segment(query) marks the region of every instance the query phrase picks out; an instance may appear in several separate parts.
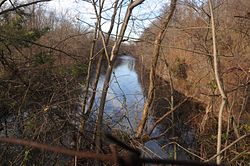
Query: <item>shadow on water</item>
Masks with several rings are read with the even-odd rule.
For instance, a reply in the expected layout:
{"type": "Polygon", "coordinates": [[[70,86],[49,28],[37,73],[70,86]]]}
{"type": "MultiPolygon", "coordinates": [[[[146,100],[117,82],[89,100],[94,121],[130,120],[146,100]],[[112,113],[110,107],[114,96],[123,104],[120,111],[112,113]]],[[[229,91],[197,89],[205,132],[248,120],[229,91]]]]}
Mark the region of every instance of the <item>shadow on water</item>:
{"type": "MultiPolygon", "coordinates": [[[[144,103],[148,85],[149,73],[148,71],[144,69],[143,64],[140,64],[136,58],[126,55],[118,57],[113,70],[106,102],[105,111],[105,120],[107,125],[112,129],[116,128],[131,134],[133,135],[140,119],[144,103]]],[[[173,147],[171,142],[176,142],[184,147],[195,148],[195,130],[187,121],[193,115],[201,110],[204,110],[204,106],[200,103],[190,99],[177,109],[174,114],[174,121],[172,121],[171,116],[165,120],[159,125],[157,126],[151,136],[152,137],[156,137],[162,133],[165,132],[163,136],[157,139],[151,140],[146,142],[145,145],[160,157],[165,158],[171,158],[173,151],[173,147]]],[[[154,104],[146,128],[146,132],[150,129],[156,120],[170,110],[169,100],[170,98],[170,88],[169,83],[157,76],[155,93],[156,93],[154,104]]],[[[99,80],[97,97],[95,101],[95,108],[98,108],[101,92],[104,80],[106,65],[103,65],[102,71],[99,80]]],[[[186,98],[186,96],[180,92],[174,91],[174,106],[186,98]]],[[[190,157],[181,149],[177,148],[178,159],[189,159],[190,157]]]]}

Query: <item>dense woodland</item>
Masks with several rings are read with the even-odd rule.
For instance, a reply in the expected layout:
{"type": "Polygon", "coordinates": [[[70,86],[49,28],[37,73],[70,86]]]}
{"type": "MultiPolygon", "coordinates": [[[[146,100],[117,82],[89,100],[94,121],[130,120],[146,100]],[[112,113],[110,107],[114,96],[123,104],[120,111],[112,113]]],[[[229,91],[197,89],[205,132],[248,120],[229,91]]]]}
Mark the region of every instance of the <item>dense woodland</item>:
{"type": "MultiPolygon", "coordinates": [[[[250,0],[173,0],[159,2],[160,10],[154,18],[141,19],[132,13],[148,0],[82,0],[77,3],[92,4],[95,21],[87,23],[82,20],[75,21],[68,13],[60,14],[47,8],[49,0],[1,0],[0,6],[0,165],[112,165],[112,162],[92,160],[84,158],[71,151],[88,151],[98,154],[110,154],[114,150],[109,148],[110,141],[104,135],[108,133],[136,149],[142,150],[145,144],[151,140],[170,139],[174,149],[171,155],[165,158],[176,160],[179,153],[177,149],[182,147],[189,156],[190,160],[202,162],[214,162],[218,164],[239,165],[249,165],[250,161],[250,0]],[[135,132],[131,133],[118,129],[110,129],[104,118],[105,104],[113,69],[117,58],[124,54],[128,54],[136,58],[138,65],[137,71],[142,75],[141,80],[144,84],[144,91],[145,101],[141,118],[135,132]],[[177,136],[178,132],[183,132],[178,126],[179,121],[195,131],[195,146],[190,147],[177,136]],[[98,82],[102,67],[105,68],[103,89],[101,94],[98,108],[94,107],[98,82]],[[145,20],[150,22],[138,37],[132,36],[129,28],[145,20]],[[59,152],[54,150],[47,151],[40,147],[34,149],[31,141],[64,148],[59,152]],[[153,130],[162,123],[167,129],[158,136],[152,136],[153,130]],[[19,142],[17,146],[9,143],[10,137],[28,141],[25,147],[19,142]],[[104,22],[109,20],[109,28],[104,30],[104,22]],[[148,125],[149,118],[153,116],[154,124],[148,125]],[[65,153],[68,148],[71,152],[65,153]]],[[[124,151],[118,147],[117,152],[119,156],[127,155],[124,151]]]]}

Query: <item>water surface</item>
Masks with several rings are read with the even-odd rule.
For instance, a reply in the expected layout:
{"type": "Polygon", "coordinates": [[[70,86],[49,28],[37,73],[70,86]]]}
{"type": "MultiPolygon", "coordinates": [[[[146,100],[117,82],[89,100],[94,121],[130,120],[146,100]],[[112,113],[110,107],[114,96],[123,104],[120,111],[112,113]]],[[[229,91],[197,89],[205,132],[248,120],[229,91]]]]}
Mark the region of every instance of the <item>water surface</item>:
{"type": "MultiPolygon", "coordinates": [[[[136,127],[141,115],[141,111],[143,108],[144,101],[145,99],[142,85],[139,78],[140,78],[135,68],[136,63],[136,59],[130,56],[122,56],[117,58],[115,66],[113,70],[109,88],[106,100],[105,111],[105,116],[110,123],[113,127],[117,127],[128,130],[133,132],[136,127]]],[[[96,102],[96,106],[98,106],[105,77],[103,73],[99,79],[98,87],[97,90],[98,90],[96,102]]],[[[105,67],[102,69],[105,70],[105,67]]],[[[104,73],[106,72],[101,72],[104,73]]]]}
{"type": "MultiPolygon", "coordinates": [[[[145,100],[145,95],[144,88],[141,82],[140,78],[143,78],[137,70],[139,64],[136,59],[131,56],[124,55],[117,58],[113,70],[109,88],[106,100],[105,111],[104,109],[105,124],[112,128],[112,129],[116,128],[131,134],[134,134],[135,131],[141,118],[141,114],[145,100]]],[[[173,145],[167,145],[171,142],[167,137],[162,137],[157,140],[152,140],[145,143],[145,146],[153,152],[158,156],[162,158],[168,158],[172,156],[173,152],[173,145]]],[[[97,91],[97,96],[95,102],[95,109],[97,110],[99,103],[105,77],[105,64],[102,70],[99,80],[97,91]]],[[[155,129],[151,136],[156,136],[165,131],[167,126],[162,125],[158,125],[155,129]]],[[[178,158],[182,159],[186,159],[189,157],[182,150],[178,150],[178,158]]],[[[146,130],[154,123],[154,119],[152,114],[148,118],[146,130]]],[[[181,132],[180,138],[184,135],[189,132],[188,130],[185,132],[181,132]]],[[[181,124],[178,129],[182,130],[183,126],[181,124]]],[[[188,137],[184,136],[184,139],[188,139],[188,137]]]]}

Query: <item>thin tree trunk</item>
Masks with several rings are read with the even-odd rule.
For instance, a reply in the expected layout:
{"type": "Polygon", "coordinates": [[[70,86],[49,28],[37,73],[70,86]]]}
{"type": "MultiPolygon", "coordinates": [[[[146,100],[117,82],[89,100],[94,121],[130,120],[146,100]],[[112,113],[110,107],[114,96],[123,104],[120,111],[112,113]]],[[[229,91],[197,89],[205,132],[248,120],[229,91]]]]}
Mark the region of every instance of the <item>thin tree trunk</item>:
{"type": "MultiPolygon", "coordinates": [[[[91,53],[92,57],[89,64],[88,73],[86,84],[86,91],[84,100],[83,104],[83,108],[85,115],[86,119],[85,117],[84,124],[86,121],[86,120],[91,112],[93,106],[97,88],[98,83],[101,69],[102,65],[102,61],[104,53],[107,55],[107,51],[105,51],[107,46],[109,42],[110,36],[114,26],[115,17],[117,9],[118,0],[116,0],[114,7],[114,13],[112,16],[110,28],[108,32],[107,37],[103,45],[104,45],[105,49],[103,49],[100,53],[99,52],[100,56],[98,60],[94,82],[92,95],[91,95],[88,107],[85,109],[87,101],[88,95],[88,91],[90,83],[90,69],[92,68],[94,53],[95,44],[97,39],[97,30],[98,28],[100,32],[101,31],[100,27],[101,23],[101,19],[100,21],[102,9],[104,7],[100,7],[99,14],[97,12],[96,6],[95,6],[95,2],[93,2],[93,5],[95,8],[97,20],[95,35],[95,41],[92,46],[91,49],[91,53]]],[[[104,36],[103,33],[100,33],[103,40],[104,36]]],[[[103,6],[104,1],[101,3],[103,6]]]]}
{"type": "Polygon", "coordinates": [[[217,85],[222,99],[219,110],[218,117],[218,125],[217,142],[217,155],[216,162],[217,164],[221,164],[221,144],[222,126],[222,114],[225,107],[227,101],[227,97],[224,91],[223,86],[221,79],[219,67],[219,60],[217,54],[216,42],[215,25],[214,20],[213,9],[211,0],[209,0],[209,6],[211,18],[212,40],[213,38],[213,58],[214,72],[217,85]]]}
{"type": "Polygon", "coordinates": [[[142,116],[142,118],[138,126],[137,130],[136,137],[141,137],[147,120],[148,118],[149,110],[152,106],[152,105],[154,98],[155,79],[156,72],[156,68],[158,60],[160,53],[159,55],[162,40],[163,40],[166,30],[173,15],[176,7],[176,4],[177,0],[171,0],[170,11],[166,16],[166,17],[161,27],[161,29],[156,38],[154,44],[154,48],[152,61],[152,65],[150,71],[149,87],[148,92],[147,99],[144,105],[142,116]]]}
{"type": "MultiPolygon", "coordinates": [[[[175,124],[174,111],[171,110],[174,110],[174,88],[172,76],[172,73],[169,67],[169,65],[164,55],[164,62],[166,67],[167,67],[169,79],[170,91],[170,110],[172,113],[172,137],[176,136],[175,135],[174,122],[175,124]]],[[[174,148],[173,153],[174,153],[173,158],[175,161],[177,158],[177,145],[175,144],[172,145],[174,146],[173,150],[174,148]]]]}
{"type": "Polygon", "coordinates": [[[109,86],[109,84],[111,76],[114,63],[115,60],[118,54],[119,49],[121,44],[131,16],[133,8],[141,4],[144,0],[135,0],[130,3],[127,9],[125,16],[120,32],[116,41],[113,47],[112,48],[110,59],[110,62],[108,68],[106,72],[105,79],[104,83],[101,97],[100,102],[99,110],[98,114],[97,127],[96,138],[95,142],[97,149],[97,153],[100,153],[100,150],[102,146],[101,139],[102,130],[101,129],[103,122],[103,116],[106,99],[107,94],[109,86]]]}
{"type": "MultiPolygon", "coordinates": [[[[97,29],[98,29],[97,25],[96,25],[94,33],[94,37],[92,43],[89,58],[88,70],[87,72],[86,83],[84,98],[82,109],[82,115],[80,121],[80,125],[79,130],[77,134],[76,145],[76,149],[79,150],[79,148],[81,145],[81,140],[80,133],[83,133],[85,125],[86,120],[88,115],[85,116],[85,109],[87,101],[89,91],[90,79],[90,73],[92,66],[94,54],[94,50],[97,38],[97,29]]],[[[75,165],[77,165],[77,158],[75,155],[75,165]]]]}
{"type": "Polygon", "coordinates": [[[94,58],[93,60],[94,55],[94,51],[96,43],[97,37],[98,26],[96,23],[95,29],[94,36],[91,47],[90,52],[89,61],[87,74],[86,83],[85,83],[86,85],[84,98],[83,105],[82,111],[83,109],[83,114],[87,113],[86,112],[85,109],[86,111],[86,105],[88,97],[89,90],[90,80],[90,73],[92,66],[93,62],[94,58]]]}
{"type": "MultiPolygon", "coordinates": [[[[97,87],[99,80],[102,64],[102,61],[104,53],[103,50],[100,54],[100,56],[98,60],[96,71],[93,87],[93,92],[90,98],[89,105],[86,112],[88,114],[90,113],[93,107],[94,102],[96,94],[97,87]]],[[[110,27],[108,32],[107,35],[105,42],[106,47],[109,43],[109,41],[111,34],[112,31],[114,26],[116,14],[117,12],[118,0],[115,1],[115,2],[113,15],[112,15],[110,27]]]]}

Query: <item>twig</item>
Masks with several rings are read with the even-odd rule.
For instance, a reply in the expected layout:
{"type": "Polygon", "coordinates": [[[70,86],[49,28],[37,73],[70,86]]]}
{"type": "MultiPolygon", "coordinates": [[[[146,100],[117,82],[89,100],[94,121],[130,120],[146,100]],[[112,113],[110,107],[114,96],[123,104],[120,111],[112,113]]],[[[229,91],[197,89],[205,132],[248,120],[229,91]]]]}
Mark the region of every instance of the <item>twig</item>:
{"type": "Polygon", "coordinates": [[[219,155],[225,151],[226,150],[233,146],[233,145],[237,143],[241,140],[245,138],[250,136],[250,132],[249,134],[244,135],[237,139],[222,150],[218,153],[207,160],[205,161],[210,161],[214,159],[219,155]]]}
{"type": "MultiPolygon", "coordinates": [[[[18,6],[4,10],[0,12],[0,16],[1,15],[5,13],[17,10],[21,8],[29,6],[35,4],[43,2],[48,2],[52,0],[37,0],[39,1],[35,1],[28,3],[22,4],[18,6]]],[[[5,2],[4,0],[3,4],[5,2]]],[[[2,3],[1,4],[2,6],[2,3]]]]}
{"type": "Polygon", "coordinates": [[[112,161],[113,158],[112,155],[108,154],[97,154],[92,152],[88,152],[78,151],[68,149],[61,147],[56,146],[52,146],[45,144],[43,144],[31,141],[28,141],[20,139],[12,138],[9,137],[5,138],[0,138],[0,142],[4,142],[14,144],[20,145],[29,146],[33,148],[36,148],[41,150],[50,151],[67,155],[72,156],[76,156],[79,158],[97,159],[99,160],[106,161],[112,161]]]}
{"type": "MultiPolygon", "coordinates": [[[[186,148],[182,146],[176,142],[171,142],[168,144],[175,144],[186,152],[204,161],[205,159],[194,153],[186,148]]],[[[163,146],[162,148],[164,148],[163,146]]]]}
{"type": "Polygon", "coordinates": [[[175,111],[190,98],[188,97],[186,98],[181,102],[177,105],[171,110],[165,114],[159,119],[155,122],[152,128],[149,133],[149,135],[151,135],[156,126],[160,123],[168,116],[175,111]]]}
{"type": "Polygon", "coordinates": [[[236,160],[240,157],[245,154],[247,154],[247,151],[249,154],[249,149],[247,149],[242,152],[236,155],[229,163],[230,164],[236,160]]]}
{"type": "MultiPolygon", "coordinates": [[[[145,163],[158,164],[167,164],[178,165],[193,166],[218,166],[217,164],[213,163],[202,163],[197,161],[181,160],[167,160],[163,159],[165,160],[157,159],[152,159],[144,158],[146,159],[141,159],[141,163],[145,163]]],[[[219,165],[222,166],[222,165],[223,164],[219,165]]]]}

